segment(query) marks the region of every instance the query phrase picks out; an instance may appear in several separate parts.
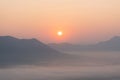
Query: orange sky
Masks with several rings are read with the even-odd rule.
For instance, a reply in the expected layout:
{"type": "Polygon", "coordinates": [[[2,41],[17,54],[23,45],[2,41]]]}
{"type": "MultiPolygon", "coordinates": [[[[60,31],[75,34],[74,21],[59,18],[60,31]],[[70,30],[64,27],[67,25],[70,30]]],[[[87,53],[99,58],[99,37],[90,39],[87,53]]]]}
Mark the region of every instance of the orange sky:
{"type": "Polygon", "coordinates": [[[108,39],[113,36],[118,35],[120,35],[120,0],[0,0],[0,35],[11,35],[16,37],[25,38],[36,38],[42,41],[48,43],[57,42],[61,42],[80,43],[84,43],[84,44],[88,43],[92,43],[108,39]],[[64,33],[63,37],[57,37],[57,31],[62,30],[64,33]]]}

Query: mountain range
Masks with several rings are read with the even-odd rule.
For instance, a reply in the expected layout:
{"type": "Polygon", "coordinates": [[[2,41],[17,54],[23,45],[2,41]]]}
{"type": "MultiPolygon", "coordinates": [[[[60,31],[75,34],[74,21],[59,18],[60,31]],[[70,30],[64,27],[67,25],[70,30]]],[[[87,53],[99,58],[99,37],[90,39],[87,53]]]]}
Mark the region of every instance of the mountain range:
{"type": "Polygon", "coordinates": [[[71,58],[74,58],[73,54],[72,56],[64,53],[62,52],[66,51],[120,51],[120,37],[118,36],[116,36],[106,41],[103,41],[96,44],[90,45],[76,45],[67,43],[55,44],[56,43],[50,44],[45,44],[38,40],[33,38],[34,39],[20,39],[10,36],[0,36],[0,67],[14,66],[21,65],[45,65],[54,64],[58,63],[57,66],[59,63],[60,60],[60,63],[62,59],[62,63],[60,64],[63,64],[63,61],[64,63],[66,58],[68,64],[69,61],[70,63],[71,58]]]}
{"type": "Polygon", "coordinates": [[[120,51],[120,37],[118,36],[116,36],[106,41],[103,41],[95,44],[89,45],[77,45],[68,43],[64,43],[56,44],[57,43],[48,44],[49,46],[59,51],[120,51]]]}
{"type": "Polygon", "coordinates": [[[37,64],[46,64],[47,62],[51,62],[57,60],[55,59],[61,58],[67,55],[62,53],[58,51],[57,51],[52,48],[41,42],[36,39],[20,39],[9,36],[0,36],[0,67],[4,66],[13,65],[22,65],[37,64]]]}

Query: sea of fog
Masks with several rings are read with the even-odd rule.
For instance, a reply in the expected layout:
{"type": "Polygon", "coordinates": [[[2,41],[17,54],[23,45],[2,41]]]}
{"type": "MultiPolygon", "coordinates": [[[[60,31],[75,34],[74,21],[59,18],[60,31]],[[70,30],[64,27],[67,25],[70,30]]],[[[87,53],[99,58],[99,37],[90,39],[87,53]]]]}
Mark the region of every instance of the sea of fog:
{"type": "Polygon", "coordinates": [[[120,52],[65,52],[65,53],[77,56],[78,57],[74,58],[61,62],[57,62],[60,64],[52,65],[41,66],[33,65],[29,65],[13,67],[3,68],[0,69],[0,80],[120,80],[120,52]]]}

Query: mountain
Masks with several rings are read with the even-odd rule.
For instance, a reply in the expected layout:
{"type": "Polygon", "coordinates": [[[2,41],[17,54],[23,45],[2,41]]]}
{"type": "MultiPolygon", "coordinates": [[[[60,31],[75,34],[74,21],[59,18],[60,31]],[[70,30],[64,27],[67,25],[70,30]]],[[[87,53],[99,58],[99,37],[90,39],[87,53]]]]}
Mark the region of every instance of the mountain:
{"type": "Polygon", "coordinates": [[[76,45],[67,43],[63,44],[65,43],[57,44],[48,44],[49,46],[59,51],[120,51],[120,37],[118,36],[116,36],[106,41],[103,41],[96,44],[90,45],[76,45]]]}
{"type": "Polygon", "coordinates": [[[63,56],[67,56],[66,55],[60,52],[55,50],[52,48],[51,48],[43,43],[35,39],[19,39],[9,36],[0,36],[0,68],[1,66],[14,65],[21,65],[36,64],[44,64],[48,62],[53,61],[59,58],[62,58],[63,56]]]}

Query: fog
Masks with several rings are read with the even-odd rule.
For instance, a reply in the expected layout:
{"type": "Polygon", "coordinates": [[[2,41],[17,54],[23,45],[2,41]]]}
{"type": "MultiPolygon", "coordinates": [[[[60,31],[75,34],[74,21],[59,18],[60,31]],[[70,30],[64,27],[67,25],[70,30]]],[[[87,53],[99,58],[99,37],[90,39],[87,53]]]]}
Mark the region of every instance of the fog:
{"type": "MultiPolygon", "coordinates": [[[[55,65],[55,64],[40,66],[42,65],[24,65],[12,67],[5,68],[1,68],[0,71],[0,80],[120,80],[120,52],[64,52],[66,53],[74,55],[78,55],[77,56],[74,60],[74,58],[71,58],[71,61],[70,59],[65,61],[64,60],[58,61],[58,64],[55,65]]],[[[55,62],[57,63],[57,61],[55,62]]]]}

